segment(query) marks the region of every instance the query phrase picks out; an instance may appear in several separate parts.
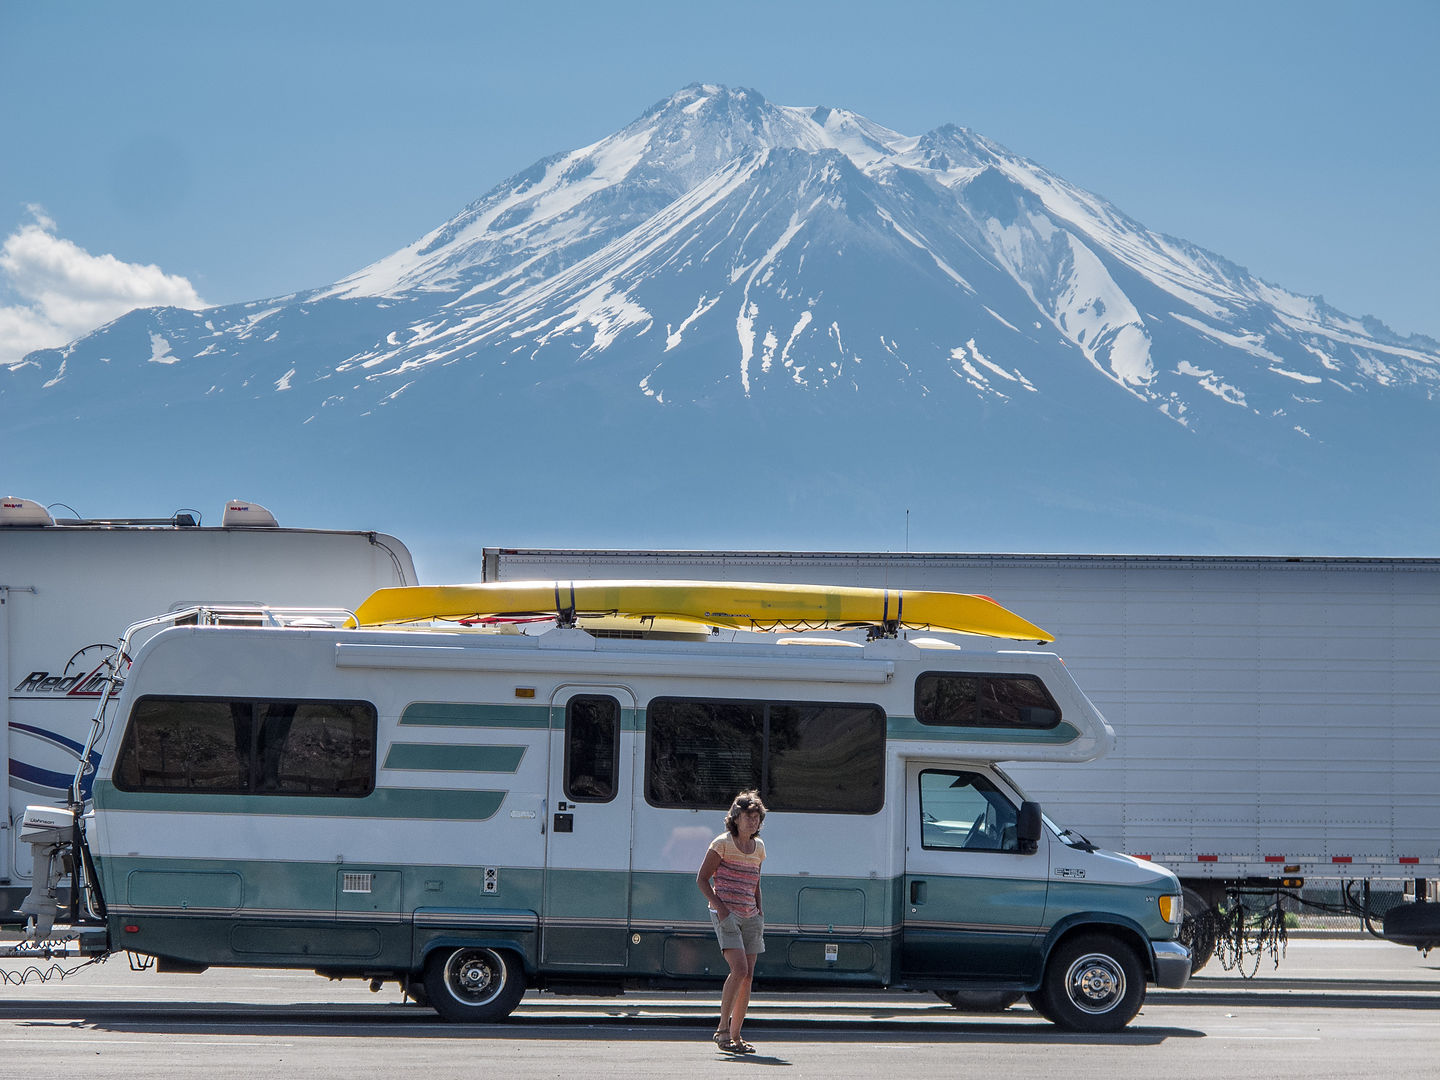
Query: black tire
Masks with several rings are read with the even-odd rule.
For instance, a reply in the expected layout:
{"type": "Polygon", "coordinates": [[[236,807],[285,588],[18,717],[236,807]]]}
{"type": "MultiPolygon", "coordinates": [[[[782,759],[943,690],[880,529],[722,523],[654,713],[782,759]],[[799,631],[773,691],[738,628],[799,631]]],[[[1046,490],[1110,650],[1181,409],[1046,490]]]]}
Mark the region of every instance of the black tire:
{"type": "Polygon", "coordinates": [[[423,1007],[429,1007],[430,1000],[422,979],[410,979],[402,983],[404,992],[410,1003],[423,1007]]]}
{"type": "Polygon", "coordinates": [[[1198,893],[1187,887],[1183,890],[1184,913],[1177,939],[1191,950],[1191,975],[1201,970],[1213,956],[1217,947],[1220,924],[1219,913],[1202,899],[1198,893]]]}
{"type": "Polygon", "coordinates": [[[1056,1017],[1049,1012],[1044,1000],[1043,995],[1039,990],[1025,994],[1027,1002],[1033,1010],[1043,1018],[1052,1023],[1059,1023],[1056,1017]]]}
{"type": "Polygon", "coordinates": [[[1023,995],[1019,992],[990,990],[948,990],[936,992],[937,996],[959,1011],[975,1013],[995,1013],[1004,1011],[1020,1000],[1023,995]]]}
{"type": "Polygon", "coordinates": [[[1105,934],[1086,934],[1063,942],[1051,953],[1040,990],[1038,1011],[1060,1027],[1079,1032],[1105,1033],[1121,1031],[1138,1012],[1144,1000],[1146,988],[1145,970],[1132,948],[1116,938],[1105,934]]]}
{"type": "Polygon", "coordinates": [[[422,986],[430,1005],[443,1019],[453,1022],[493,1022],[505,1019],[517,1005],[525,991],[524,974],[517,956],[509,952],[481,947],[436,949],[427,960],[422,986]]]}

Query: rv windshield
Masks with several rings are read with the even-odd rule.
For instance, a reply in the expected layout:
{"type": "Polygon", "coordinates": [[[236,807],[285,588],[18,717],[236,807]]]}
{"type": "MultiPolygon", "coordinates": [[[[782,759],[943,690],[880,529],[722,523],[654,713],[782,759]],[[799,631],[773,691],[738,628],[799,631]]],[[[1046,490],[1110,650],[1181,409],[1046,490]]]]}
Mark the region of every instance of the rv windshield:
{"type": "MultiPolygon", "coordinates": [[[[1061,826],[1042,812],[1042,820],[1045,826],[1060,840],[1069,846],[1084,850],[1097,850],[1096,846],[1078,832],[1061,826]]],[[[1004,781],[1018,798],[1023,801],[1028,798],[1021,787],[999,766],[992,766],[992,771],[1004,781]]]]}

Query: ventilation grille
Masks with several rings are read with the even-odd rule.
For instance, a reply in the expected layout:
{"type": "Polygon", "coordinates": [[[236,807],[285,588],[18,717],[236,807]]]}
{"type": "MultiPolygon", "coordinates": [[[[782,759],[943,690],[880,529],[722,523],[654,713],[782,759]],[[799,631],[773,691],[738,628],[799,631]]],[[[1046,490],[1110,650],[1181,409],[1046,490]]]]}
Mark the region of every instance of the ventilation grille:
{"type": "Polygon", "coordinates": [[[344,872],[342,878],[342,893],[372,893],[374,873],[344,872]]]}

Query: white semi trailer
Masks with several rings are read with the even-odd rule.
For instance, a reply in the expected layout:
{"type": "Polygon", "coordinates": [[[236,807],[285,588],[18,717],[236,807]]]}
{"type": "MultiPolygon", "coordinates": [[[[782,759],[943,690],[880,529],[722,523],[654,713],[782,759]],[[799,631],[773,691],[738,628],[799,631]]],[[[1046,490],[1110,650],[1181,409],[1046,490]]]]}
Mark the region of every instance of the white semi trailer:
{"type": "MultiPolygon", "coordinates": [[[[486,548],[485,580],[618,578],[790,581],[986,593],[1001,597],[1053,633],[1071,671],[1118,733],[1118,749],[1081,769],[1017,763],[1011,770],[1021,784],[1046,792],[1046,809],[1097,844],[1154,860],[1172,869],[1187,888],[1187,915],[1202,915],[1197,931],[1204,938],[1211,914],[1239,893],[1312,887],[1332,888],[1360,914],[1371,891],[1414,894],[1414,901],[1391,907],[1383,922],[1385,937],[1422,948],[1440,945],[1440,904],[1432,902],[1440,857],[1440,559],[653,551],[486,548]]],[[[1207,957],[1204,940],[1196,942],[1198,963],[1207,957]]]]}
{"type": "Polygon", "coordinates": [[[416,584],[412,555],[400,541],[383,533],[279,528],[264,507],[235,499],[226,506],[220,527],[201,527],[199,513],[185,510],[165,519],[92,520],[56,518],[32,499],[0,498],[0,759],[9,765],[0,771],[0,921],[8,921],[31,887],[31,847],[19,839],[20,825],[27,804],[65,804],[103,686],[105,660],[128,625],[158,614],[212,603],[230,608],[265,605],[352,608],[377,588],[416,584]]]}

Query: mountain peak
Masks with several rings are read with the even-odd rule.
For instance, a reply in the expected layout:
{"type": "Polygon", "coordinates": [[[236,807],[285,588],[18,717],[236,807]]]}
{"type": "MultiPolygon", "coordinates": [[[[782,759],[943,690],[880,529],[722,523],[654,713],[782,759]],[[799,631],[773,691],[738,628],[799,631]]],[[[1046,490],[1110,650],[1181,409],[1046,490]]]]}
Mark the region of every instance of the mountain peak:
{"type": "Polygon", "coordinates": [[[732,88],[724,85],[695,82],[651,106],[632,126],[643,125],[658,117],[677,114],[704,122],[713,123],[740,118],[755,124],[770,105],[759,91],[744,87],[732,88]]]}
{"type": "MultiPolygon", "coordinates": [[[[661,404],[714,406],[738,384],[742,397],[784,384],[787,393],[846,386],[854,392],[1011,402],[1090,380],[1183,426],[1265,424],[1305,437],[1325,429],[1326,403],[1368,393],[1440,395],[1440,354],[1428,339],[1399,340],[1376,323],[1352,318],[1262,281],[1193,245],[1149,232],[1106,202],[964,127],[949,122],[919,136],[902,135],[844,107],[774,105],[753,89],[695,82],[657,103],[629,125],[585,147],[552,155],[515,174],[423,238],[324,290],[179,321],[155,315],[147,337],[101,331],[75,349],[71,367],[59,352],[41,380],[47,393],[72,383],[87,351],[147,349],[138,360],[180,370],[190,361],[250,368],[258,354],[274,357],[274,384],[288,392],[357,379],[338,399],[387,401],[420,379],[439,386],[450,368],[493,380],[519,359],[540,374],[579,362],[637,374],[630,389],[661,404]],[[320,312],[344,313],[324,348],[312,349],[320,312]]],[[[218,373],[203,388],[206,394],[237,386],[218,373]]]]}
{"type": "MultiPolygon", "coordinates": [[[[56,475],[80,476],[122,444],[129,459],[216,477],[240,467],[233,438],[174,440],[188,430],[243,434],[244,468],[265,470],[273,487],[324,474],[295,499],[346,493],[353,506],[386,489],[486,517],[447,521],[447,527],[496,529],[506,506],[524,506],[523,528],[565,537],[715,544],[717,522],[752,546],[766,546],[776,522],[795,522],[838,547],[877,541],[905,507],[920,507],[930,533],[953,545],[1103,535],[1128,546],[1161,520],[1184,547],[1267,536],[1287,550],[1304,543],[1365,549],[1373,537],[1433,537],[1440,515],[1424,484],[1440,472],[1440,444],[1413,434],[1433,430],[1440,393],[1440,348],[1261,281],[1223,257],[1148,230],[1107,201],[968,129],[951,124],[906,136],[837,105],[776,105],[751,89],[694,83],[592,144],[552,155],[511,176],[425,236],[326,289],[218,309],[135,311],[63,349],[39,351],[0,373],[0,459],[52,461],[56,475]],[[465,456],[485,469],[436,467],[465,456]],[[332,468],[342,451],[364,467],[332,468]]],[[[132,469],[131,488],[159,470],[132,469]]]]}

